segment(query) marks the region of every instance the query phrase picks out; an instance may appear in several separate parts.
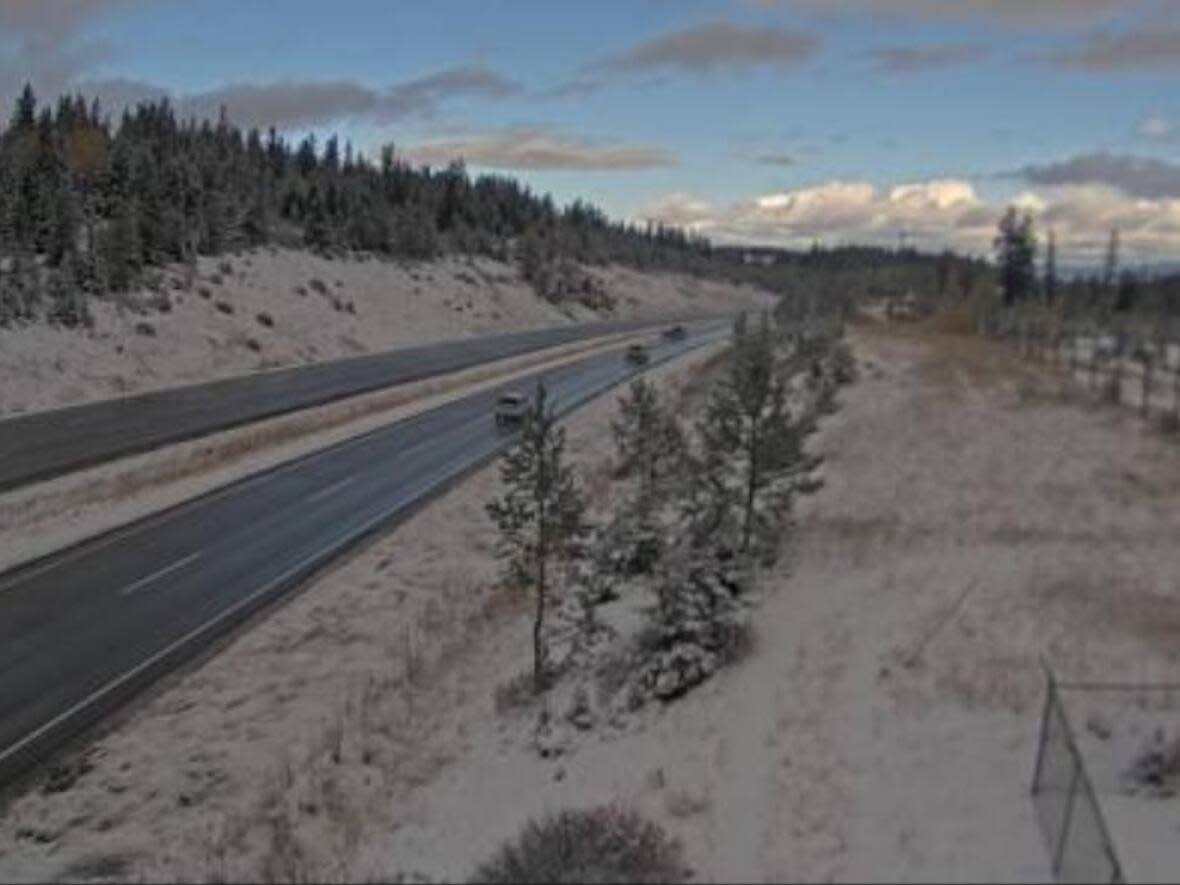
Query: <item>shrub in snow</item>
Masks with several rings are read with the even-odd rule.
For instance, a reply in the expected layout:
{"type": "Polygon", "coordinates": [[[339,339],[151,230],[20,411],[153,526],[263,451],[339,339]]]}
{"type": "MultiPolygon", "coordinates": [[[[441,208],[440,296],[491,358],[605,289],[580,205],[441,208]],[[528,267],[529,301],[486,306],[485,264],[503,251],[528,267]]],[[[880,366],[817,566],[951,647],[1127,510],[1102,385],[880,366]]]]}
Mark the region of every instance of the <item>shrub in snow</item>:
{"type": "Polygon", "coordinates": [[[668,574],[657,589],[658,601],[652,612],[652,623],[640,641],[642,661],[632,686],[630,704],[639,707],[648,699],[671,701],[708,679],[722,667],[736,660],[748,646],[750,629],[746,610],[740,598],[744,585],[733,570],[722,564],[694,564],[683,574],[668,574]]]}
{"type": "Polygon", "coordinates": [[[592,883],[660,883],[685,881],[691,875],[683,860],[681,846],[661,828],[631,811],[612,805],[584,811],[564,811],[527,824],[519,837],[500,848],[492,858],[477,869],[470,881],[477,883],[592,883]]]}
{"type": "Polygon", "coordinates": [[[1124,779],[1133,792],[1144,792],[1149,795],[1160,798],[1167,798],[1175,796],[1180,785],[1180,736],[1167,739],[1163,729],[1158,729],[1136,757],[1125,774],[1124,779]]]}

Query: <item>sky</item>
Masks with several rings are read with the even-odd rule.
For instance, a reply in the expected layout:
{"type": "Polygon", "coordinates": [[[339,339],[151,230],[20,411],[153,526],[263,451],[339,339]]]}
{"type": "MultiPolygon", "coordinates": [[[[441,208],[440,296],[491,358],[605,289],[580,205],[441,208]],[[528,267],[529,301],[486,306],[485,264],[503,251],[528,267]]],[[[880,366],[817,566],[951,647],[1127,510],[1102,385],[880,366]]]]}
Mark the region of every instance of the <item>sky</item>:
{"type": "Polygon", "coordinates": [[[438,166],[462,157],[472,172],[509,173],[563,202],[586,198],[619,219],[679,224],[721,241],[797,247],[861,242],[987,253],[999,215],[1009,203],[1036,214],[1041,229],[1053,229],[1065,261],[1094,261],[1117,226],[1126,259],[1147,262],[1180,260],[1180,0],[595,0],[106,0],[0,0],[0,99],[7,104],[27,80],[46,99],[70,90],[97,96],[114,113],[127,103],[168,94],[185,115],[216,116],[221,106],[241,126],[276,127],[293,137],[336,131],[371,157],[390,142],[407,161],[438,166]]]}

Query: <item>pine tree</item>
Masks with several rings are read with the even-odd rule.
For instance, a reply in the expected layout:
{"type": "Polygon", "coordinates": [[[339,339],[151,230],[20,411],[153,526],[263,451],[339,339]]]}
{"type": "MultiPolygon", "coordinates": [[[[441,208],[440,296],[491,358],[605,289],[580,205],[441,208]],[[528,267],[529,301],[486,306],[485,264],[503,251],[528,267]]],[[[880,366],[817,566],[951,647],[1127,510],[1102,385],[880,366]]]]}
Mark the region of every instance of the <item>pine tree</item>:
{"type": "Polygon", "coordinates": [[[18,132],[24,130],[30,129],[34,126],[36,121],[37,101],[31,84],[27,82],[17,100],[10,125],[11,129],[18,132]]]}
{"type": "Polygon", "coordinates": [[[566,437],[547,401],[547,389],[539,380],[535,400],[526,416],[519,440],[502,458],[500,472],[506,491],[504,496],[489,503],[486,510],[500,532],[497,554],[504,563],[506,578],[517,585],[533,587],[535,597],[535,610],[533,630],[533,679],[535,692],[543,691],[546,674],[546,648],[543,631],[550,583],[550,565],[556,559],[569,555],[587,528],[584,520],[585,504],[572,467],[566,463],[565,451],[566,437]]]}
{"type": "Polygon", "coordinates": [[[631,384],[627,395],[619,401],[619,416],[610,424],[615,445],[617,462],[617,475],[623,477],[636,476],[639,481],[639,502],[644,506],[652,501],[658,483],[665,478],[679,461],[684,451],[684,437],[674,417],[661,406],[655,386],[641,378],[631,384]]]}
{"type": "Polygon", "coordinates": [[[1113,308],[1117,299],[1116,286],[1118,282],[1119,270],[1119,230],[1115,227],[1111,231],[1104,259],[1102,282],[1103,289],[1106,294],[1106,300],[1113,308]]]}
{"type": "MultiPolygon", "coordinates": [[[[787,387],[785,374],[777,363],[775,339],[768,315],[763,313],[759,328],[752,332],[748,330],[744,315],[735,325],[733,353],[728,372],[714,391],[698,429],[704,446],[703,474],[714,498],[712,510],[736,507],[740,514],[738,528],[740,553],[750,553],[761,522],[759,513],[760,497],[777,476],[794,466],[802,455],[799,435],[786,404],[787,387]]],[[[711,518],[714,525],[723,524],[725,513],[714,513],[711,518]]]]}
{"type": "Polygon", "coordinates": [[[1057,252],[1055,231],[1050,230],[1048,238],[1044,275],[1044,296],[1047,303],[1054,304],[1057,300],[1059,285],[1057,269],[1057,252]]]}
{"type": "Polygon", "coordinates": [[[51,276],[48,289],[49,301],[48,319],[52,323],[67,328],[90,327],[93,322],[86,299],[79,284],[79,273],[74,255],[70,253],[64,260],[55,273],[51,276]]]}
{"type": "Polygon", "coordinates": [[[1036,239],[1031,215],[1019,216],[1015,208],[1010,206],[999,224],[999,233],[995,241],[1001,284],[1005,305],[1011,306],[1029,298],[1035,287],[1035,271],[1036,239]]]}

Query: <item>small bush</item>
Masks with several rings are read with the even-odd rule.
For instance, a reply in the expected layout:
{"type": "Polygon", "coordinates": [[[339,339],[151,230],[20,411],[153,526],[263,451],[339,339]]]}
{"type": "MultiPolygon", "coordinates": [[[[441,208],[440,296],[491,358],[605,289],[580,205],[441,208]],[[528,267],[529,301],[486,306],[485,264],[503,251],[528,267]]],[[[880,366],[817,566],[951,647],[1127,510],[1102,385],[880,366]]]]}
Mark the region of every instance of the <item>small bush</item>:
{"type": "Polygon", "coordinates": [[[260,353],[262,350],[262,344],[256,339],[252,338],[248,338],[245,343],[247,348],[256,353],[260,353]]]}
{"type": "Polygon", "coordinates": [[[167,294],[163,292],[158,292],[144,301],[144,308],[148,310],[153,310],[162,313],[170,313],[172,309],[172,304],[171,300],[167,294]]]}
{"type": "Polygon", "coordinates": [[[470,881],[478,883],[618,883],[660,883],[685,881],[691,875],[683,860],[681,846],[660,827],[631,812],[612,805],[585,811],[564,811],[538,821],[530,821],[517,839],[503,846],[490,861],[478,868],[470,881]]]}
{"type": "Polygon", "coordinates": [[[198,290],[198,294],[202,299],[209,300],[212,298],[212,293],[210,289],[206,287],[202,287],[198,290]]]}
{"type": "Polygon", "coordinates": [[[326,284],[321,280],[317,278],[314,278],[309,281],[309,288],[318,294],[322,295],[326,295],[328,290],[326,284]]]}
{"type": "Polygon", "coordinates": [[[1174,411],[1168,411],[1161,415],[1159,419],[1159,428],[1162,433],[1169,435],[1174,435],[1180,432],[1180,416],[1174,411]]]}
{"type": "Polygon", "coordinates": [[[219,270],[222,275],[231,276],[234,274],[234,266],[229,261],[224,261],[219,265],[219,270]]]}
{"type": "Polygon", "coordinates": [[[230,315],[234,314],[235,310],[233,306],[227,302],[223,301],[217,301],[215,305],[216,310],[224,314],[230,315]]]}
{"type": "Polygon", "coordinates": [[[294,293],[302,297],[306,297],[308,295],[308,291],[306,287],[302,286],[298,286],[294,288],[294,293]]]}
{"type": "Polygon", "coordinates": [[[266,312],[257,313],[256,319],[259,324],[267,328],[273,328],[275,324],[273,316],[266,312]]]}
{"type": "Polygon", "coordinates": [[[156,337],[156,329],[151,323],[144,321],[145,322],[140,322],[135,325],[135,332],[140,335],[147,337],[156,337]]]}
{"type": "Polygon", "coordinates": [[[219,274],[213,274],[209,277],[209,281],[215,285],[220,285],[224,283],[223,277],[219,274]]]}

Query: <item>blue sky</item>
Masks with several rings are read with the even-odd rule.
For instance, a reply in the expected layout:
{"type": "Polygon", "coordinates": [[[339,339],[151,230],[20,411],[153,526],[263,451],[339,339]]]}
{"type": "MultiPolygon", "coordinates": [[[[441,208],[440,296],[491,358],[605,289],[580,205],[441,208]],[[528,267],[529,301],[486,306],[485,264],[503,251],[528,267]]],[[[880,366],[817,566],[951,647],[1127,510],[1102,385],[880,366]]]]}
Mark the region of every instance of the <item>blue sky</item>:
{"type": "Polygon", "coordinates": [[[600,0],[593,4],[523,0],[0,0],[0,96],[7,100],[27,78],[45,95],[74,88],[102,94],[109,106],[166,92],[193,114],[224,104],[243,125],[275,123],[290,133],[339,131],[369,153],[392,141],[413,161],[437,164],[462,154],[473,170],[507,171],[564,201],[583,196],[625,219],[656,217],[726,239],[777,243],[891,241],[903,229],[920,244],[983,250],[989,236],[984,217],[1012,199],[1039,214],[1080,257],[1095,252],[1107,226],[1120,226],[1129,250],[1152,259],[1180,245],[1180,4],[1170,0],[600,0]]]}

